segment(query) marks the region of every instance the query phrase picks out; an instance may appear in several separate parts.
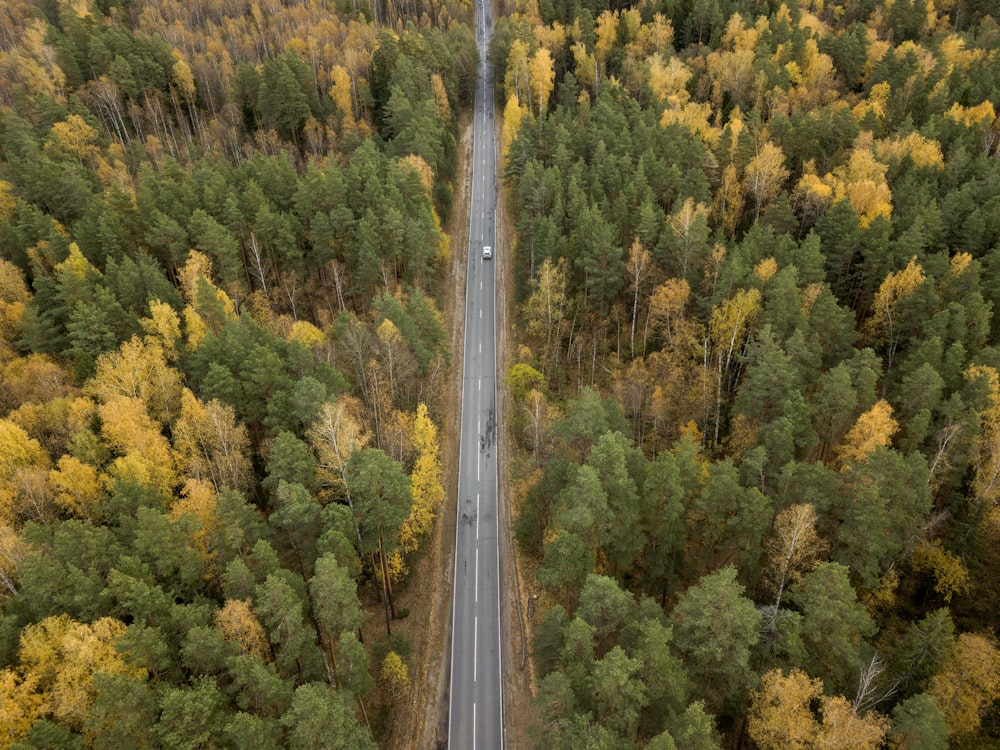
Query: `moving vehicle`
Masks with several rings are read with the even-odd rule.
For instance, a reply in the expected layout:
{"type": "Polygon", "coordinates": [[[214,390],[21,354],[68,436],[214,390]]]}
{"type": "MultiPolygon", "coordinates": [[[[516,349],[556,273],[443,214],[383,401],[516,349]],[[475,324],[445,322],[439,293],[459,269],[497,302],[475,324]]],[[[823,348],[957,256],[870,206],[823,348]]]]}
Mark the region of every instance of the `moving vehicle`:
{"type": "Polygon", "coordinates": [[[488,245],[484,245],[482,249],[482,259],[492,259],[492,247],[488,245]]]}

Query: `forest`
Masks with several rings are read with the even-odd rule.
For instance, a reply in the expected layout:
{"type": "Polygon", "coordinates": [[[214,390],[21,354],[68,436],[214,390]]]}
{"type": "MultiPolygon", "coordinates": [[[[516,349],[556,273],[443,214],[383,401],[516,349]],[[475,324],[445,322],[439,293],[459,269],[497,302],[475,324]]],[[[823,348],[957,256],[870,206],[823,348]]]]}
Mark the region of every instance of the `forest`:
{"type": "MultiPolygon", "coordinates": [[[[993,303],[1000,295],[1000,8],[971,1],[515,0],[498,10],[489,58],[495,72],[516,304],[507,372],[511,502],[531,634],[532,746],[559,748],[918,750],[1000,748],[1000,354],[993,303]]],[[[416,667],[396,597],[408,587],[445,501],[441,439],[451,355],[443,304],[463,114],[472,106],[477,56],[469,3],[450,0],[7,0],[0,12],[0,748],[387,748],[416,667]]]]}
{"type": "Polygon", "coordinates": [[[355,2],[254,0],[9,0],[0,8],[0,748],[310,748],[373,748],[393,742],[398,704],[410,704],[411,643],[400,629],[409,612],[395,601],[425,549],[444,501],[440,427],[451,357],[440,291],[451,264],[447,222],[458,165],[459,115],[471,106],[478,55],[465,4],[438,0],[355,2]]]}
{"type": "Polygon", "coordinates": [[[1000,33],[995,5],[970,1],[738,0],[510,0],[489,52],[498,83],[505,198],[514,235],[517,343],[509,351],[510,434],[516,449],[510,487],[536,682],[532,744],[552,748],[933,750],[1000,747],[1000,596],[1000,354],[995,302],[1000,292],[1000,86],[1000,33]]]}

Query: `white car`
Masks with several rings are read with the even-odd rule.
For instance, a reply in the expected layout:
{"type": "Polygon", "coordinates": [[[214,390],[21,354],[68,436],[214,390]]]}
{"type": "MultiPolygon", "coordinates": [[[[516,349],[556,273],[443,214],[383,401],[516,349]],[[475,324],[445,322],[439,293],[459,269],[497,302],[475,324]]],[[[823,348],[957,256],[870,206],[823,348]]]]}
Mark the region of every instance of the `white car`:
{"type": "Polygon", "coordinates": [[[485,245],[482,249],[482,259],[492,259],[492,246],[485,245]]]}

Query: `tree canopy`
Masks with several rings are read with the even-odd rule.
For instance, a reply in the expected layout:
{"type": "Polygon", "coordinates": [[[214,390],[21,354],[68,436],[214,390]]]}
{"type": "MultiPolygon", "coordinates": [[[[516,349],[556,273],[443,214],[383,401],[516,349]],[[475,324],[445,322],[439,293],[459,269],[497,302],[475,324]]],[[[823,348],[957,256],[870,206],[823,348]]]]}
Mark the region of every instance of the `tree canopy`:
{"type": "Polygon", "coordinates": [[[996,743],[992,656],[996,627],[997,466],[997,225],[991,215],[999,197],[996,16],[991,9],[920,4],[668,2],[622,4],[548,0],[513,4],[493,35],[490,57],[496,75],[505,191],[511,211],[516,337],[507,367],[518,481],[511,484],[517,537],[529,561],[528,592],[540,594],[532,623],[539,682],[539,743],[634,747],[747,747],[989,747],[996,743]],[[656,676],[628,667],[644,617],[668,624],[682,705],[659,722],[649,721],[656,676]],[[594,575],[613,580],[640,614],[618,629],[583,637],[594,575]],[[613,652],[620,700],[638,704],[639,723],[619,704],[605,717],[582,687],[613,652]]]}
{"type": "Polygon", "coordinates": [[[0,626],[1,747],[354,748],[384,746],[393,735],[394,708],[412,700],[409,682],[376,680],[390,650],[402,675],[409,669],[411,625],[401,610],[391,639],[380,634],[383,598],[405,591],[445,501],[438,434],[450,356],[442,293],[450,266],[450,239],[444,232],[457,176],[459,121],[472,105],[478,58],[470,6],[450,0],[409,3],[37,2],[17,0],[0,6],[0,626]]]}

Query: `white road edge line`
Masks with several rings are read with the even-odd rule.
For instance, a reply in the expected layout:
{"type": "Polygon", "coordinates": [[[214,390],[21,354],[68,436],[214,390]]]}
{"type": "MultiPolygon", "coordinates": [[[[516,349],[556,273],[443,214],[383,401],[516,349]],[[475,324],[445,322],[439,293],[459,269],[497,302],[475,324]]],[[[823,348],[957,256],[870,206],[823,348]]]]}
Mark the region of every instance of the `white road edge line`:
{"type": "Polygon", "coordinates": [[[475,616],[474,621],[474,683],[478,683],[478,670],[477,666],[478,644],[478,616],[475,616]]]}

